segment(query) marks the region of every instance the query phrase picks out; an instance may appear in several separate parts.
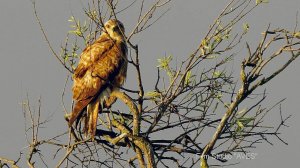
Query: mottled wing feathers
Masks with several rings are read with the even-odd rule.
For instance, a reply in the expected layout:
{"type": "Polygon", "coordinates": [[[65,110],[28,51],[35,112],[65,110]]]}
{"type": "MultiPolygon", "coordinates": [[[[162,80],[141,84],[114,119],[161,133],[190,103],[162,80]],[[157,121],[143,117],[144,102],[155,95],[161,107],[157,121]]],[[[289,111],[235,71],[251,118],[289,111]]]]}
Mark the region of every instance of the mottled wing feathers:
{"type": "Polygon", "coordinates": [[[114,45],[113,41],[107,36],[101,36],[99,40],[96,41],[96,42],[89,46],[84,49],[80,57],[80,60],[74,72],[74,77],[80,78],[81,77],[82,77],[94,62],[96,60],[103,56],[104,53],[108,52],[110,48],[114,45]]]}
{"type": "MultiPolygon", "coordinates": [[[[73,99],[78,101],[83,100],[95,95],[99,90],[102,85],[106,82],[107,78],[104,77],[106,76],[99,76],[95,76],[95,68],[100,65],[104,66],[102,62],[102,59],[115,59],[113,58],[107,58],[107,53],[111,53],[111,49],[115,46],[114,42],[111,40],[105,40],[107,41],[100,42],[96,42],[92,45],[86,49],[84,51],[81,56],[80,61],[76,69],[75,70],[73,77],[74,81],[73,90],[73,99]]],[[[105,69],[100,73],[106,74],[110,74],[111,69],[105,69]]]]}

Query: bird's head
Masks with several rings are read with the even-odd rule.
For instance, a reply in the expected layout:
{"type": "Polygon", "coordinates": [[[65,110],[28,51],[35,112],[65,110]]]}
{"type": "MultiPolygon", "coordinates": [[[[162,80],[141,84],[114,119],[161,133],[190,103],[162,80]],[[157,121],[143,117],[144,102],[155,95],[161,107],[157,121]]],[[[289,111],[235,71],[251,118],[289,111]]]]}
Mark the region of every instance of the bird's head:
{"type": "Polygon", "coordinates": [[[119,41],[123,41],[124,39],[123,33],[125,33],[124,25],[118,20],[114,19],[111,19],[107,21],[104,25],[103,32],[107,34],[114,40],[119,41]]]}

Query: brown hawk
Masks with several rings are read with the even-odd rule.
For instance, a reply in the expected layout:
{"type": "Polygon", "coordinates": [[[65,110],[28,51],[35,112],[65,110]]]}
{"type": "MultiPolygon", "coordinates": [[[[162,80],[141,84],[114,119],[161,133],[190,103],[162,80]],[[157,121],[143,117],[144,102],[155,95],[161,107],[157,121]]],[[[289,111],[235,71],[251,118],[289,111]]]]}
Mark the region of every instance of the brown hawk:
{"type": "Polygon", "coordinates": [[[85,116],[85,126],[84,131],[94,139],[97,125],[98,113],[103,107],[103,105],[110,106],[117,98],[109,97],[110,93],[122,86],[126,78],[127,64],[127,49],[126,40],[124,36],[124,27],[122,23],[115,19],[111,19],[104,24],[104,27],[100,36],[94,43],[86,47],[82,53],[77,67],[74,72],[73,78],[74,82],[72,90],[75,103],[73,110],[69,118],[69,126],[71,127],[76,120],[79,121],[81,116],[85,116]],[[85,109],[87,113],[84,113],[85,109]]]}

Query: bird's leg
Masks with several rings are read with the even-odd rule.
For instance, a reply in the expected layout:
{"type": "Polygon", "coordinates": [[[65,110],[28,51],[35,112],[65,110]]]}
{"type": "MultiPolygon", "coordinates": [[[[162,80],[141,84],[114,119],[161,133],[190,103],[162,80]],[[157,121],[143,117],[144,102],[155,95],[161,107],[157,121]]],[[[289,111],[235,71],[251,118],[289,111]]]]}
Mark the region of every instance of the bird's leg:
{"type": "MultiPolygon", "coordinates": [[[[108,128],[111,132],[112,130],[112,126],[110,118],[110,114],[109,116],[110,113],[106,113],[106,119],[108,124],[108,128]]],[[[104,105],[102,106],[106,106],[107,109],[107,106],[105,105],[108,99],[105,99],[102,104],[104,105]]],[[[110,107],[109,110],[111,111],[110,107]]]]}
{"type": "Polygon", "coordinates": [[[111,114],[113,118],[113,115],[111,109],[112,104],[116,102],[117,98],[114,96],[109,96],[108,98],[104,100],[103,104],[103,108],[105,108],[109,109],[110,113],[108,113],[106,114],[108,125],[110,130],[112,131],[112,128],[109,114],[111,114]]]}
{"type": "Polygon", "coordinates": [[[103,108],[105,108],[110,109],[113,103],[115,103],[117,99],[115,96],[109,96],[108,98],[104,100],[103,104],[103,108]]]}

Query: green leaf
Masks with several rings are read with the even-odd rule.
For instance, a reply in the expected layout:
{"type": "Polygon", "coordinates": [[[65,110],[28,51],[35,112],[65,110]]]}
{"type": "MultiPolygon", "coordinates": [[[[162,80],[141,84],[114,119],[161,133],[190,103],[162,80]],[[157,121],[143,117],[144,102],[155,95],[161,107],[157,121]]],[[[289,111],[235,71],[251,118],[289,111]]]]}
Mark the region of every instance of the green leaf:
{"type": "Polygon", "coordinates": [[[238,133],[242,132],[245,127],[249,125],[248,124],[252,121],[256,119],[253,117],[241,117],[243,118],[238,118],[236,121],[237,127],[235,131],[237,133],[238,133]]]}
{"type": "Polygon", "coordinates": [[[244,124],[240,121],[237,121],[238,128],[239,126],[242,130],[244,128],[244,124]]]}
{"type": "Polygon", "coordinates": [[[300,32],[296,32],[294,35],[294,37],[298,38],[299,40],[300,38],[300,32]]]}
{"type": "Polygon", "coordinates": [[[95,20],[99,17],[97,17],[98,15],[96,10],[91,10],[93,11],[89,11],[88,10],[87,15],[94,20],[95,20]]]}
{"type": "Polygon", "coordinates": [[[213,77],[216,78],[222,77],[224,75],[223,72],[219,71],[214,71],[213,73],[213,77]]]}
{"type": "Polygon", "coordinates": [[[249,24],[248,23],[244,23],[243,25],[243,29],[244,33],[247,33],[249,29],[249,24]]]}
{"type": "Polygon", "coordinates": [[[208,59],[213,59],[217,58],[217,55],[216,54],[213,54],[209,55],[205,58],[208,59]]]}
{"type": "Polygon", "coordinates": [[[223,95],[220,91],[218,94],[217,92],[216,98],[220,99],[224,96],[223,95]]]}
{"type": "Polygon", "coordinates": [[[191,82],[191,79],[192,75],[191,71],[189,71],[186,73],[185,80],[184,84],[187,85],[191,82]]]}
{"type": "Polygon", "coordinates": [[[255,120],[255,118],[253,117],[242,117],[244,118],[240,118],[239,121],[243,123],[243,125],[247,126],[251,121],[255,120]]]}
{"type": "Polygon", "coordinates": [[[69,20],[68,18],[69,23],[70,22],[74,22],[75,20],[75,19],[72,15],[69,20]]]}
{"type": "Polygon", "coordinates": [[[256,5],[263,3],[269,3],[269,0],[256,0],[256,5]]]}
{"type": "Polygon", "coordinates": [[[69,58],[70,57],[66,56],[64,58],[64,62],[67,62],[69,58]]]}
{"type": "Polygon", "coordinates": [[[145,94],[147,96],[145,97],[153,98],[151,99],[159,98],[160,97],[160,93],[156,91],[150,91],[145,94]]]}
{"type": "Polygon", "coordinates": [[[216,42],[217,43],[221,42],[222,38],[222,36],[223,35],[219,34],[215,36],[214,37],[214,38],[216,42]]]}
{"type": "Polygon", "coordinates": [[[174,76],[173,76],[174,74],[172,70],[169,65],[169,63],[172,61],[173,57],[171,56],[167,56],[169,57],[164,57],[160,59],[158,59],[158,63],[157,67],[161,68],[161,69],[165,70],[170,79],[170,81],[172,80],[174,76]]]}
{"type": "Polygon", "coordinates": [[[169,63],[172,61],[173,57],[170,55],[171,56],[160,58],[162,59],[158,59],[158,61],[159,65],[157,67],[164,69],[167,69],[169,67],[169,63]]]}

